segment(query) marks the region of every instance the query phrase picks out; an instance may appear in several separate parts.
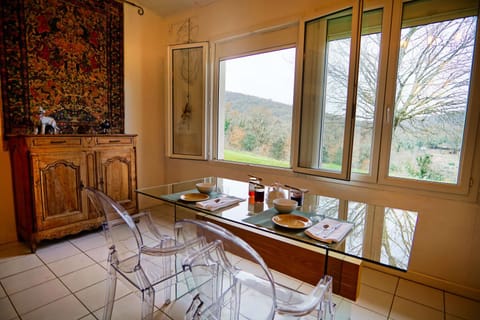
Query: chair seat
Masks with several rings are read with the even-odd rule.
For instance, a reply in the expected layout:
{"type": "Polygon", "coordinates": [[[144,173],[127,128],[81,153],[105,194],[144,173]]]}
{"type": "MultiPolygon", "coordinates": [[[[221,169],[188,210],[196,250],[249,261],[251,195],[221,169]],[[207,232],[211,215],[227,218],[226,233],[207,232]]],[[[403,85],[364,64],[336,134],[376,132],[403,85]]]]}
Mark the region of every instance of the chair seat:
{"type": "Polygon", "coordinates": [[[112,267],[116,269],[117,272],[119,272],[136,288],[141,291],[147,290],[150,286],[157,287],[161,283],[169,279],[177,276],[183,272],[182,268],[176,271],[174,266],[171,267],[172,272],[165,276],[165,267],[161,265],[164,264],[164,259],[160,258],[156,259],[150,256],[142,258],[142,269],[150,283],[148,284],[141,281],[134,270],[138,260],[138,255],[134,255],[129,258],[122,261],[117,264],[113,264],[112,267]]]}
{"type": "Polygon", "coordinates": [[[187,256],[182,264],[194,295],[186,319],[214,319],[218,320],[229,319],[274,319],[276,314],[299,317],[312,313],[316,310],[318,319],[324,319],[327,310],[332,319],[334,315],[334,308],[331,298],[332,280],[330,276],[323,277],[308,295],[275,283],[272,273],[259,254],[247,243],[224,228],[212,223],[204,221],[187,219],[176,222],[176,227],[180,232],[177,238],[202,237],[206,239],[206,244],[198,251],[187,256]],[[234,265],[235,256],[241,257],[247,263],[241,265],[246,269],[242,269],[240,264],[234,265]]]}

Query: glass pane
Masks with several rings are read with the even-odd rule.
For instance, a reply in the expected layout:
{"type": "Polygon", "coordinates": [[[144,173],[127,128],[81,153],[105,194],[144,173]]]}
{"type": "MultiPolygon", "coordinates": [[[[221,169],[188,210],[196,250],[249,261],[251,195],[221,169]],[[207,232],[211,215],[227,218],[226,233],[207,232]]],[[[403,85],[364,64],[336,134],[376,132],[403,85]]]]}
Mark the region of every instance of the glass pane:
{"type": "Polygon", "coordinates": [[[370,174],[371,170],[371,163],[373,148],[374,124],[376,109],[376,102],[381,40],[383,8],[363,13],[362,24],[362,31],[360,52],[356,110],[354,141],[353,145],[352,162],[352,172],[366,174],[370,174]]]}
{"type": "Polygon", "coordinates": [[[351,254],[360,255],[360,256],[365,254],[362,252],[364,245],[364,236],[365,230],[364,230],[367,213],[367,205],[368,204],[350,201],[348,203],[348,215],[346,220],[353,223],[356,227],[350,233],[345,242],[345,252],[351,254]]]}
{"type": "Polygon", "coordinates": [[[178,155],[201,156],[204,145],[204,121],[203,112],[204,104],[203,61],[203,47],[193,47],[189,48],[175,49],[172,52],[172,107],[173,115],[172,119],[173,137],[173,153],[178,155]]]}
{"type": "Polygon", "coordinates": [[[316,198],[318,202],[317,204],[316,213],[322,216],[330,218],[337,219],[339,218],[340,200],[336,198],[327,197],[323,196],[318,196],[316,198]]]}
{"type": "Polygon", "coordinates": [[[295,62],[295,48],[286,49],[226,60],[220,62],[219,88],[219,116],[218,159],[254,164],[281,167],[290,167],[293,100],[295,62]]]}
{"type": "Polygon", "coordinates": [[[403,269],[407,269],[410,255],[417,218],[417,214],[418,213],[404,210],[389,208],[385,208],[385,216],[383,237],[381,249],[381,262],[403,269]]]}
{"type": "Polygon", "coordinates": [[[470,82],[477,18],[470,12],[451,12],[438,14],[420,10],[424,0],[404,4],[397,76],[389,172],[390,176],[455,184],[458,180],[470,82]],[[423,16],[418,15],[423,12],[423,16]]]}
{"type": "Polygon", "coordinates": [[[302,105],[300,139],[299,166],[306,168],[321,169],[340,173],[342,169],[342,162],[346,113],[346,109],[352,22],[351,9],[320,18],[306,23],[303,80],[302,105]]]}

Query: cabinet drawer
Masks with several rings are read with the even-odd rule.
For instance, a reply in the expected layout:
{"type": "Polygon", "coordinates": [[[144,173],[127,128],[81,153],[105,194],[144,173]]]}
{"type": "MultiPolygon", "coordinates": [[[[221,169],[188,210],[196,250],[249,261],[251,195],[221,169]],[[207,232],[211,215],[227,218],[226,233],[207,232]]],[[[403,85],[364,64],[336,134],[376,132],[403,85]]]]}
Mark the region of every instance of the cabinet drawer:
{"type": "Polygon", "coordinates": [[[47,138],[32,138],[32,146],[64,146],[68,147],[73,146],[81,146],[82,142],[81,138],[77,137],[51,137],[47,138]]]}
{"type": "Polygon", "coordinates": [[[133,138],[131,137],[97,137],[97,142],[96,140],[97,145],[129,145],[133,144],[133,138]]]}

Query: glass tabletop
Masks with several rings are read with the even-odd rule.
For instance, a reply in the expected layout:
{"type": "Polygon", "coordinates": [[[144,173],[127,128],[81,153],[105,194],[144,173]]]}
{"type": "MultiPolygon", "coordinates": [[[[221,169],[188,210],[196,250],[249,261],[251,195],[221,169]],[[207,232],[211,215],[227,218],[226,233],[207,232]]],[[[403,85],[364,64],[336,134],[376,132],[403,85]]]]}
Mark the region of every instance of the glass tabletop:
{"type": "MultiPolygon", "coordinates": [[[[306,234],[304,229],[294,229],[281,227],[272,222],[272,218],[279,213],[273,207],[273,203],[267,187],[265,193],[263,202],[255,202],[253,197],[249,197],[249,192],[248,182],[216,177],[208,177],[140,189],[136,191],[142,195],[198,211],[211,216],[246,226],[329,250],[403,271],[407,270],[414,237],[417,216],[417,212],[402,209],[379,206],[361,202],[315,194],[308,192],[304,194],[303,204],[292,213],[303,216],[311,220],[313,225],[327,218],[342,222],[353,223],[353,228],[338,242],[328,243],[314,239],[306,234]],[[198,193],[194,185],[199,182],[210,182],[215,184],[215,188],[209,198],[237,197],[243,200],[228,207],[212,211],[197,207],[195,203],[181,200],[182,195],[192,193],[198,193]]],[[[288,198],[288,193],[284,191],[284,196],[288,198]]]]}

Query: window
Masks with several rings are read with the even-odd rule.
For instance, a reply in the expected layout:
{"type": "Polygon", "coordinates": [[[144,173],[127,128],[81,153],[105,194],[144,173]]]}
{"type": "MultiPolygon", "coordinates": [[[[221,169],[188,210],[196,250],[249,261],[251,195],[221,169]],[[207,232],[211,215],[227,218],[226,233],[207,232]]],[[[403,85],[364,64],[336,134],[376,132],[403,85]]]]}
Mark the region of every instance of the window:
{"type": "Polygon", "coordinates": [[[308,173],[319,171],[328,176],[346,178],[350,175],[348,159],[350,145],[351,111],[352,105],[349,101],[350,65],[350,59],[352,48],[352,8],[320,18],[306,22],[305,31],[305,44],[304,53],[302,97],[300,135],[298,159],[298,170],[308,173]]]}
{"type": "Polygon", "coordinates": [[[290,167],[291,134],[292,122],[295,52],[295,48],[290,48],[220,61],[220,72],[222,81],[220,85],[220,110],[222,110],[223,126],[223,150],[219,149],[219,159],[222,153],[224,160],[281,167],[290,167]]]}
{"type": "Polygon", "coordinates": [[[296,50],[295,43],[298,32],[297,25],[288,25],[276,29],[264,31],[216,44],[216,85],[218,104],[216,138],[217,151],[216,159],[221,160],[258,165],[286,168],[291,168],[291,153],[293,100],[295,76],[296,50]]]}
{"type": "Polygon", "coordinates": [[[366,0],[363,10],[357,10],[354,4],[351,8],[305,22],[301,77],[302,81],[298,147],[295,154],[294,170],[311,174],[349,180],[367,181],[447,192],[466,193],[469,187],[473,155],[472,149],[477,123],[478,106],[470,103],[478,94],[472,91],[472,80],[476,77],[474,68],[475,44],[479,1],[460,0],[455,2],[440,0],[393,1],[385,2],[385,6],[366,0]]]}
{"type": "Polygon", "coordinates": [[[418,12],[426,12],[427,7],[431,10],[432,1],[417,1],[404,4],[399,46],[396,84],[391,123],[391,141],[388,171],[389,177],[453,184],[458,184],[462,159],[466,119],[468,108],[468,100],[476,32],[477,16],[478,12],[467,7],[445,12],[439,2],[440,9],[429,11],[429,17],[418,17],[418,12]]]}

